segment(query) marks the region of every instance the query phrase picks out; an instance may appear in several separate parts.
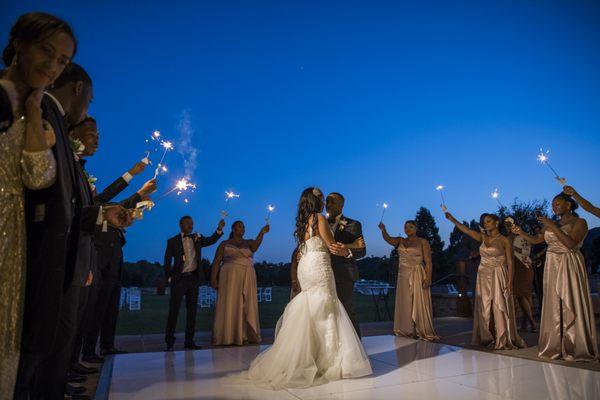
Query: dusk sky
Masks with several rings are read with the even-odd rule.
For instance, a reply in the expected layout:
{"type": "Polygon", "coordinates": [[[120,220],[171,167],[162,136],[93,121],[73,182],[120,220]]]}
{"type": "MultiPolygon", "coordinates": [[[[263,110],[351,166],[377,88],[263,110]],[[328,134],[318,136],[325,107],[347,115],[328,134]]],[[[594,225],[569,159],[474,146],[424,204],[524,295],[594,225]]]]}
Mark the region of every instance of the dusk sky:
{"type": "MultiPolygon", "coordinates": [[[[162,261],[167,239],[178,232],[178,217],[189,213],[195,219],[197,232],[211,234],[225,205],[225,190],[233,190],[242,196],[231,203],[226,233],[236,218],[245,221],[249,238],[263,226],[269,202],[276,206],[269,233],[254,260],[288,261],[292,251],[295,211],[300,192],[311,185],[346,195],[346,215],[362,222],[369,255],[389,254],[390,247],[382,240],[377,226],[383,201],[391,205],[384,218],[390,232],[400,233],[404,220],[413,218],[420,205],[431,209],[445,241],[452,227],[443,217],[436,185],[444,183],[447,206],[460,219],[478,218],[480,213],[497,209],[489,193],[498,188],[506,205],[516,197],[522,200],[549,199],[561,190],[548,168],[535,161],[540,147],[549,148],[552,165],[587,198],[600,204],[599,165],[600,133],[600,2],[472,1],[409,2],[367,1],[145,1],[59,2],[18,0],[0,5],[0,42],[5,46],[10,27],[20,14],[30,11],[48,11],[71,22],[80,43],[75,60],[92,75],[95,97],[89,111],[98,121],[101,140],[100,149],[87,168],[98,179],[97,186],[102,189],[144,156],[146,141],[155,129],[174,142],[176,150],[165,157],[170,171],[160,179],[159,194],[168,191],[185,172],[184,159],[193,164],[193,148],[198,150],[190,179],[199,186],[186,203],[174,194],[157,201],[156,207],[128,230],[124,259],[162,261]],[[188,147],[181,141],[191,133],[188,147]]],[[[153,175],[151,168],[133,181],[127,196],[153,175]]],[[[583,212],[591,227],[600,225],[599,219],[583,212]]],[[[212,259],[216,245],[202,253],[212,259]]]]}

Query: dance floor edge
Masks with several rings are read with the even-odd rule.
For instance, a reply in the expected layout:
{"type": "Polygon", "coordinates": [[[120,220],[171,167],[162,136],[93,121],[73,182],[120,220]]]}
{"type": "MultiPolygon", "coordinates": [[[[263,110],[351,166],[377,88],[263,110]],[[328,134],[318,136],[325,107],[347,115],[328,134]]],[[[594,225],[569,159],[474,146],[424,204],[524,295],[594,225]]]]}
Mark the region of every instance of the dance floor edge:
{"type": "Polygon", "coordinates": [[[110,400],[135,399],[153,400],[230,399],[440,399],[448,400],[459,399],[600,399],[600,372],[474,350],[443,344],[426,342],[386,335],[363,338],[363,343],[371,361],[374,372],[373,376],[357,379],[341,380],[310,388],[272,391],[236,382],[231,376],[247,368],[252,359],[266,346],[247,346],[190,351],[126,354],[115,356],[106,392],[110,400]]]}

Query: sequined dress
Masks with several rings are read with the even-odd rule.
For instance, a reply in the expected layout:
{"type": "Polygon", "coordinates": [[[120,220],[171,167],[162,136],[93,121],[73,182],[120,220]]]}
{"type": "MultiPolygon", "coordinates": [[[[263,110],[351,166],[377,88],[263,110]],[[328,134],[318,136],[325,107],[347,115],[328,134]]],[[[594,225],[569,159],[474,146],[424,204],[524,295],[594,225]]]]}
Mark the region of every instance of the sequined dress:
{"type": "MultiPolygon", "coordinates": [[[[56,163],[51,150],[33,153],[24,151],[26,120],[18,119],[6,132],[0,133],[0,298],[0,368],[0,399],[12,399],[14,385],[18,367],[25,285],[26,255],[26,238],[24,214],[24,188],[35,190],[46,188],[53,184],[56,178],[56,163]]],[[[47,123],[44,128],[49,129],[47,123]]]]}

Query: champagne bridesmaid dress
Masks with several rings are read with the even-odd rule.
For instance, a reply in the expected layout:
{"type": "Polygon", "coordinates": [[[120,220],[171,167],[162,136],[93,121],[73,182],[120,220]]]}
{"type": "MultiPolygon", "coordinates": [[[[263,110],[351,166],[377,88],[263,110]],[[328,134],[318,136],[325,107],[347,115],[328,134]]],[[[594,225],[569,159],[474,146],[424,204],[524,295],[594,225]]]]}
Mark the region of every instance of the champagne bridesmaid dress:
{"type": "Polygon", "coordinates": [[[432,319],[432,305],[430,293],[430,288],[424,289],[422,285],[425,275],[423,256],[421,246],[415,247],[406,247],[402,245],[398,246],[399,261],[399,267],[396,292],[394,323],[394,334],[397,335],[411,337],[417,337],[422,340],[431,341],[439,339],[434,330],[432,319]]]}
{"type": "Polygon", "coordinates": [[[229,244],[224,244],[224,250],[223,263],[220,270],[218,285],[218,290],[213,331],[213,345],[241,345],[249,343],[261,343],[258,308],[256,272],[254,268],[253,253],[248,247],[239,247],[229,244]]]}
{"type": "Polygon", "coordinates": [[[483,346],[497,350],[506,350],[527,347],[524,341],[519,335],[516,328],[514,305],[512,296],[508,294],[508,288],[509,280],[507,262],[504,250],[493,245],[494,239],[489,247],[483,240],[480,249],[481,261],[479,266],[476,284],[472,344],[483,346]]]}
{"type": "MultiPolygon", "coordinates": [[[[591,299],[588,279],[583,256],[580,250],[582,242],[574,249],[568,249],[558,238],[555,233],[547,230],[544,235],[545,240],[548,246],[547,250],[543,286],[544,293],[541,320],[539,342],[539,357],[547,359],[562,359],[570,361],[592,361],[598,359],[598,341],[593,308],[591,299]]],[[[572,228],[572,223],[561,227],[562,231],[569,235],[572,228]]]]}

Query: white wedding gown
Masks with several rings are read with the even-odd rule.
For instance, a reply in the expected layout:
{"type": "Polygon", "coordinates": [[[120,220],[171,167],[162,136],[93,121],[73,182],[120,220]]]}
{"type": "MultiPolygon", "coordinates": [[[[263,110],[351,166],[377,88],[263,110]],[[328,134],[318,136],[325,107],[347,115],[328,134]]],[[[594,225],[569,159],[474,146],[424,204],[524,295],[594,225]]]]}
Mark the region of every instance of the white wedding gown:
{"type": "Polygon", "coordinates": [[[298,278],[302,291],[289,302],[278,322],[276,327],[274,344],[255,358],[245,376],[256,384],[275,389],[308,387],[344,378],[355,378],[372,374],[370,362],[347,314],[342,304],[338,299],[328,248],[320,237],[312,235],[311,229],[311,236],[301,248],[302,256],[298,266],[298,278]]]}

